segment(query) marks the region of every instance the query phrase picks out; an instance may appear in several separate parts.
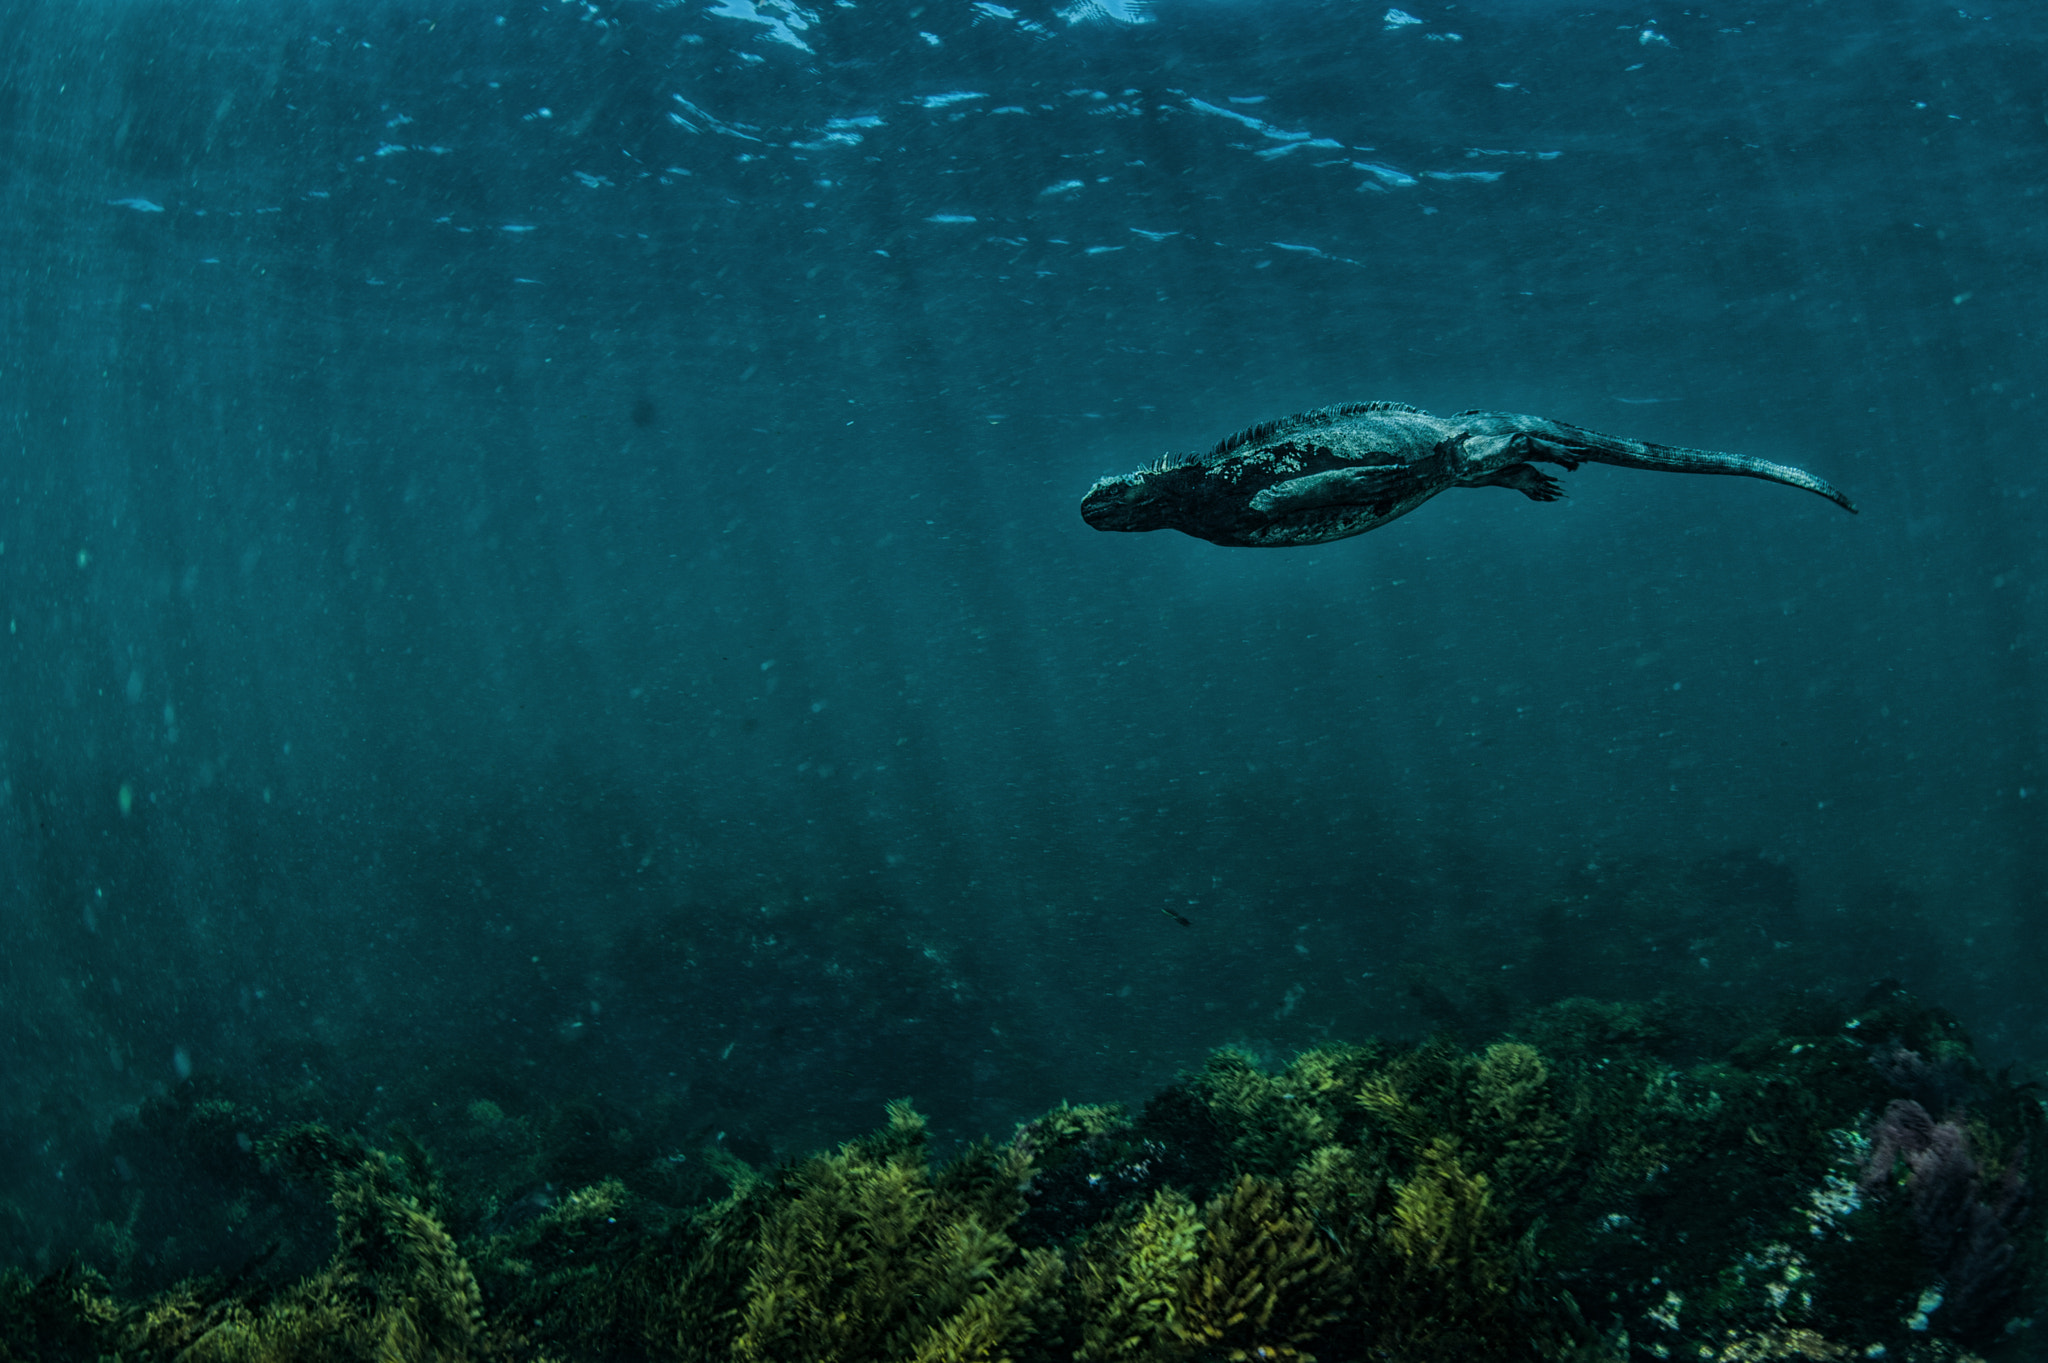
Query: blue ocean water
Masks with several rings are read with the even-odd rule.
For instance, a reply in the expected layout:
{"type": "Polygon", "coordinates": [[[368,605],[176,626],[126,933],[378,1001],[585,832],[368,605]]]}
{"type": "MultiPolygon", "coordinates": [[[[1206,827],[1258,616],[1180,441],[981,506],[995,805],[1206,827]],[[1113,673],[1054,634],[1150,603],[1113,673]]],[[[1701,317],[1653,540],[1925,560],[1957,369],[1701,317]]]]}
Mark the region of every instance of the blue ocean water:
{"type": "Polygon", "coordinates": [[[0,1019],[0,1141],[16,1252],[57,1246],[101,1132],[138,1102],[195,1076],[308,1087],[363,1124],[454,1101],[577,1113],[598,1146],[613,1114],[654,1112],[757,1163],[846,1137],[908,1093],[950,1140],[998,1131],[1061,1100],[1136,1100],[1219,1044],[1276,1056],[1314,1041],[1483,1027],[1564,995],[1674,999],[1710,1014],[1895,981],[1959,1014],[1987,1055],[2038,1073],[2048,1052],[2040,398],[2048,258],[2047,19],[2019,2],[1263,4],[1242,0],[389,3],[11,0],[0,12],[0,1019]],[[1772,484],[1587,465],[1555,504],[1462,488],[1365,537],[1282,551],[1093,532],[1077,512],[1090,483],[1299,410],[1364,398],[1533,413],[1618,435],[1797,464],[1845,489],[1863,514],[1772,484]]]}

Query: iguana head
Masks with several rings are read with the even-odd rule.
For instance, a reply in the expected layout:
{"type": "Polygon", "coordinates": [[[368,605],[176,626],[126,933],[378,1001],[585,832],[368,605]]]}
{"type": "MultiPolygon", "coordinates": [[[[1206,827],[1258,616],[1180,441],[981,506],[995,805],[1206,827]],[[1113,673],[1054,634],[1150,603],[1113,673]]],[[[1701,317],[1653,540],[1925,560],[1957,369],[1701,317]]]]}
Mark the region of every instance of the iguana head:
{"type": "Polygon", "coordinates": [[[1096,530],[1138,532],[1177,527],[1181,524],[1180,467],[1163,460],[1158,464],[1132,473],[1099,479],[1084,496],[1081,507],[1084,520],[1096,530]]]}

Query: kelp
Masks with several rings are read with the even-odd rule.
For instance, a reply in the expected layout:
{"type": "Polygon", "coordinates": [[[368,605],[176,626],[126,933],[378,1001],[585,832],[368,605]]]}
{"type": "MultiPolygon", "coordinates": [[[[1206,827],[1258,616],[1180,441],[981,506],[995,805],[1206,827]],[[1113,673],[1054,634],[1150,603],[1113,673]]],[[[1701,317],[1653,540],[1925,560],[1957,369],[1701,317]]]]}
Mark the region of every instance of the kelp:
{"type": "MultiPolygon", "coordinates": [[[[688,1205],[663,1198],[673,1181],[632,1168],[561,1189],[535,1175],[582,1165],[551,1156],[539,1134],[565,1124],[509,1116],[491,1099],[470,1101],[452,1154],[395,1127],[377,1136],[312,1121],[259,1130],[262,1105],[196,1089],[160,1101],[140,1127],[165,1152],[191,1152],[198,1190],[238,1208],[199,1219],[239,1252],[245,1224],[288,1226],[290,1209],[321,1207],[334,1236],[324,1262],[286,1275],[260,1253],[151,1290],[146,1270],[205,1243],[177,1244],[140,1185],[88,1257],[39,1276],[0,1273],[0,1363],[69,1359],[196,1363],[666,1363],[1215,1363],[1219,1361],[1445,1363],[1882,1358],[1927,1363],[2026,1355],[2045,1251],[2034,1199],[2048,1136],[2034,1091],[1980,1069],[1952,1019],[1892,996],[1854,1013],[1807,1006],[1713,1055],[1690,1054],[1677,1026],[1649,1009],[1571,1000],[1529,1015],[1492,1039],[1319,1047],[1270,1068],[1245,1051],[1223,1051],[1132,1115],[1120,1108],[1065,1106],[935,1164],[922,1116],[901,1101],[878,1132],[780,1167],[753,1168],[713,1145],[697,1160],[728,1179],[725,1196],[688,1205]]],[[[293,1225],[295,1257],[314,1242],[293,1225]]]]}

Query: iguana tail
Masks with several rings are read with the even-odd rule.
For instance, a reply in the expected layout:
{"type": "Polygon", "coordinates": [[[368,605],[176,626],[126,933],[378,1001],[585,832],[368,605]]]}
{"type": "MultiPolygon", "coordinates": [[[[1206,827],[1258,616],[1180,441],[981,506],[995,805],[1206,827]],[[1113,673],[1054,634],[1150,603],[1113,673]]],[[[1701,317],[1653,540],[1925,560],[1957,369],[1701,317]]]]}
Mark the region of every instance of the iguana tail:
{"type": "Polygon", "coordinates": [[[1526,436],[1534,448],[1523,457],[1566,463],[1581,461],[1672,472],[1749,476],[1809,490],[1856,514],[1858,509],[1851,500],[1829,483],[1801,469],[1741,455],[1628,440],[1545,419],[1475,412],[1452,419],[1462,424],[1468,416],[1502,422],[1502,432],[1512,429],[1526,436]]]}

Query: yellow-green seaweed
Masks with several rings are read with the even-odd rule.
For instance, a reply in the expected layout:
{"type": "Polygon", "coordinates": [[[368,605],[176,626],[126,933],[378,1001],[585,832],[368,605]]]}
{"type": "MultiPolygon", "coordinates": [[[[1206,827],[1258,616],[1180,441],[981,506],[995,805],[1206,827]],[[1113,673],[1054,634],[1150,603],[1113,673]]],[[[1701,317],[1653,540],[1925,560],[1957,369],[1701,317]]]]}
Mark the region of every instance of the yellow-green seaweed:
{"type": "Polygon", "coordinates": [[[1030,1329],[1034,1304],[1060,1269],[1057,1253],[1020,1250],[1002,1229],[1007,1218],[991,1214],[986,1187],[961,1193],[934,1187],[925,1160],[923,1119],[906,1103],[890,1104],[890,1129],[879,1139],[848,1144],[835,1154],[807,1160],[781,1178],[758,1230],[733,1353],[736,1363],[850,1363],[862,1359],[955,1357],[965,1360],[1008,1358],[1007,1345],[1030,1329]]]}
{"type": "MultiPolygon", "coordinates": [[[[552,1165],[534,1124],[478,1099],[453,1106],[476,1162],[394,1130],[376,1140],[308,1122],[261,1134],[231,1166],[320,1191],[335,1237],[325,1263],[300,1227],[293,1272],[264,1279],[260,1262],[146,1292],[120,1276],[136,1253],[118,1222],[96,1243],[106,1262],[0,1275],[0,1363],[671,1363],[1204,1363],[1324,1359],[1326,1363],[1638,1363],[1667,1358],[1955,1363],[2025,1357],[2045,1238],[2016,1195],[2048,1173],[2048,1121],[2032,1092],[1975,1068],[1953,1024],[1897,1001],[1845,1021],[1813,1006],[1706,1059],[1674,1055],[1645,1011],[1572,1000],[1477,1045],[1321,1046],[1269,1071],[1244,1052],[1222,1053],[1132,1119],[1122,1109],[1059,1106],[1000,1146],[981,1142],[934,1166],[923,1119],[907,1102],[891,1104],[883,1130],[780,1168],[751,1168],[727,1153],[694,1159],[724,1171],[729,1194],[700,1206],[662,1200],[676,1180],[632,1167],[564,1189],[528,1181],[552,1165]],[[1954,1150],[1942,1201],[1917,1195],[1910,1166],[1870,1173],[1872,1132],[1903,1083],[1920,1083],[1954,1150]],[[1944,1313],[1945,1273],[1976,1276],[1977,1314],[1944,1313]],[[1968,1259],[1930,1255],[1964,1228],[1985,1251],[1968,1259]],[[1941,1085],[1971,1097],[1952,1111],[1938,1106],[1941,1085]],[[1938,1244],[1928,1218],[1951,1218],[1938,1244]]],[[[155,1115],[198,1147],[239,1140],[259,1109],[193,1093],[155,1115]]],[[[221,1228],[299,1206],[217,1180],[221,1228]]]]}
{"type": "Polygon", "coordinates": [[[1349,1270],[1283,1185],[1242,1174],[1232,1186],[1204,1207],[1205,1232],[1200,1255],[1183,1279],[1175,1333],[1206,1354],[1234,1360],[1314,1360],[1303,1346],[1315,1339],[1350,1299],[1349,1270]]]}
{"type": "Polygon", "coordinates": [[[1203,1225],[1191,1200],[1177,1188],[1164,1188],[1155,1193],[1136,1219],[1091,1236],[1091,1250],[1076,1274],[1083,1344],[1074,1356],[1085,1363],[1128,1363],[1179,1356],[1185,1337],[1179,1328],[1185,1280],[1201,1252],[1203,1225]]]}

